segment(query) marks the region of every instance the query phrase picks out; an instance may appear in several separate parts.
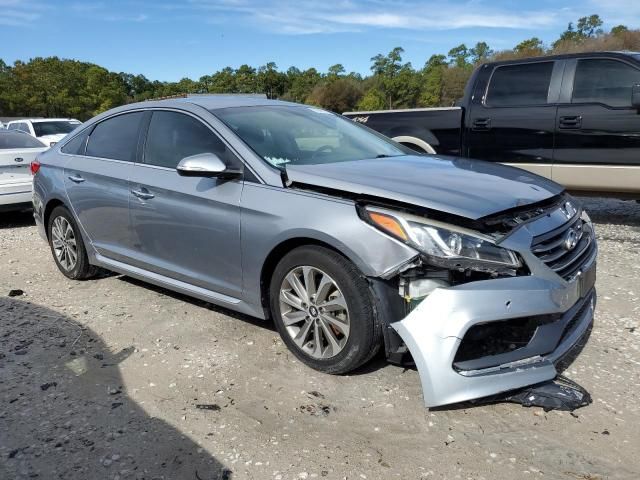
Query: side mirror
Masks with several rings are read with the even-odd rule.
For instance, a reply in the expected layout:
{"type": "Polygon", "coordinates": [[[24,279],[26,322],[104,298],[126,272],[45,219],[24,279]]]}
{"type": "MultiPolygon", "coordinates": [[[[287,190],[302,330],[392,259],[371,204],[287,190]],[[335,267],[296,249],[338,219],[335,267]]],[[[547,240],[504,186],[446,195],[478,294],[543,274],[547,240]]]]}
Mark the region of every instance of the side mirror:
{"type": "Polygon", "coordinates": [[[632,86],[632,96],[631,101],[632,107],[638,109],[640,112],[640,84],[636,84],[632,86]]]}
{"type": "Polygon", "coordinates": [[[176,167],[178,174],[182,176],[199,177],[213,177],[228,178],[240,175],[240,170],[229,169],[221,159],[215,153],[203,153],[183,158],[176,167]]]}

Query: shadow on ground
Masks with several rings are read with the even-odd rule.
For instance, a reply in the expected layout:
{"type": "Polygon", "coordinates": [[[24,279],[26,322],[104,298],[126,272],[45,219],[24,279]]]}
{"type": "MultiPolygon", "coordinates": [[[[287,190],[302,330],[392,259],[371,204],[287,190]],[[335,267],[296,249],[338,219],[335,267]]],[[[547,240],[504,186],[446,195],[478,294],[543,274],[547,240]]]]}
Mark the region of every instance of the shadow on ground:
{"type": "Polygon", "coordinates": [[[133,347],[112,353],[98,335],[70,318],[29,302],[5,297],[0,300],[0,479],[38,478],[47,479],[169,479],[219,480],[232,478],[232,472],[181,432],[158,418],[150,417],[129,395],[122,381],[119,367],[133,352],[133,347]]]}
{"type": "Polygon", "coordinates": [[[634,200],[621,200],[612,198],[592,197],[578,197],[581,203],[593,221],[597,223],[634,226],[640,226],[640,204],[634,200]]]}
{"type": "Polygon", "coordinates": [[[33,213],[30,209],[25,211],[18,211],[0,212],[0,230],[4,229],[15,228],[27,227],[34,226],[35,222],[33,217],[33,213]]]}

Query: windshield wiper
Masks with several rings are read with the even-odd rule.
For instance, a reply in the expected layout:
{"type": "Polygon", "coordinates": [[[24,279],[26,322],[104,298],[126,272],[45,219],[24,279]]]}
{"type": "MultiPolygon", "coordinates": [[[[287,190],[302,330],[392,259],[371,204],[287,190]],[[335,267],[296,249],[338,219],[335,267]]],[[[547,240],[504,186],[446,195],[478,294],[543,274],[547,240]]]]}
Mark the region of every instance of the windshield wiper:
{"type": "Polygon", "coordinates": [[[406,156],[405,154],[393,155],[384,154],[380,154],[375,157],[376,158],[392,158],[402,156],[406,156]]]}

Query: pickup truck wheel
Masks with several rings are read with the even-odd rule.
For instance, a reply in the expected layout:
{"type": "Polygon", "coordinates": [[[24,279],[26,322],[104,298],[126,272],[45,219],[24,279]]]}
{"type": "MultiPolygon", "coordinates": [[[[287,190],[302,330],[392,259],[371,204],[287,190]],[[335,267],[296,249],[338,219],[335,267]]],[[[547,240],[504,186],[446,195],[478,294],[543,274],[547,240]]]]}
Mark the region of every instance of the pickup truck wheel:
{"type": "Polygon", "coordinates": [[[274,270],[270,287],[270,307],[275,324],[285,344],[301,361],[312,368],[326,373],[337,374],[347,373],[371,359],[380,350],[382,330],[374,314],[372,295],[368,284],[353,264],[334,251],[318,246],[304,246],[293,250],[281,260],[274,270]]]}
{"type": "Polygon", "coordinates": [[[89,264],[85,247],[78,226],[70,212],[64,206],[59,206],[54,209],[49,218],[48,227],[49,241],[54,260],[60,271],[69,278],[76,280],[87,279],[95,275],[97,268],[89,264]]]}

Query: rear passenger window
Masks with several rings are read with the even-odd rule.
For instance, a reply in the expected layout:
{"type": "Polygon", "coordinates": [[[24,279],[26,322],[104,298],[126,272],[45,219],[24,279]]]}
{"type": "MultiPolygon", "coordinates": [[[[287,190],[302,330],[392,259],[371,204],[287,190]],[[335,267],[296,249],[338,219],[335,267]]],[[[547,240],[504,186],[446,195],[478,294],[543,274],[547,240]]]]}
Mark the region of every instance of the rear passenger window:
{"type": "Polygon", "coordinates": [[[119,115],[103,121],[98,124],[92,132],[89,138],[86,149],[86,155],[91,156],[126,161],[134,161],[136,157],[139,131],[144,112],[135,112],[127,114],[119,115]]]}
{"type": "Polygon", "coordinates": [[[64,153],[75,155],[84,155],[88,132],[84,131],[76,136],[62,147],[61,150],[64,153]]]}
{"type": "Polygon", "coordinates": [[[508,65],[499,67],[494,71],[490,81],[485,102],[489,106],[509,106],[542,105],[547,103],[549,89],[554,62],[541,62],[528,64],[508,65]]]}
{"type": "Polygon", "coordinates": [[[578,61],[575,76],[572,103],[600,103],[615,107],[631,107],[632,85],[640,83],[640,71],[628,64],[616,60],[604,59],[586,59],[578,61]]]}
{"type": "Polygon", "coordinates": [[[155,111],[152,116],[147,135],[144,162],[148,164],[171,168],[176,168],[179,162],[186,157],[202,153],[215,153],[226,165],[235,165],[237,161],[233,153],[229,151],[225,144],[208,128],[201,122],[190,116],[176,112],[162,111],[155,111]]]}

